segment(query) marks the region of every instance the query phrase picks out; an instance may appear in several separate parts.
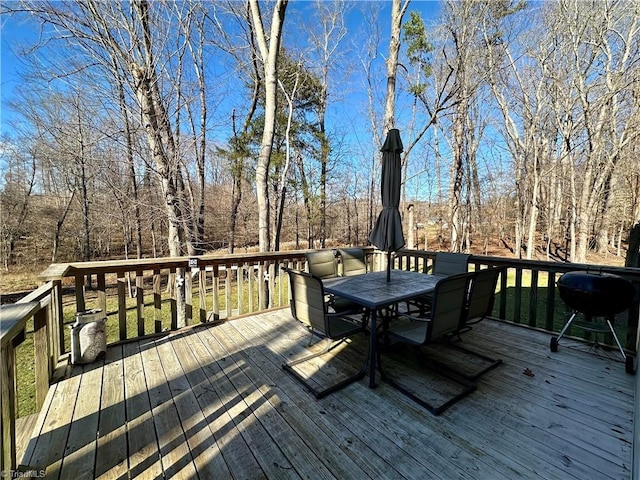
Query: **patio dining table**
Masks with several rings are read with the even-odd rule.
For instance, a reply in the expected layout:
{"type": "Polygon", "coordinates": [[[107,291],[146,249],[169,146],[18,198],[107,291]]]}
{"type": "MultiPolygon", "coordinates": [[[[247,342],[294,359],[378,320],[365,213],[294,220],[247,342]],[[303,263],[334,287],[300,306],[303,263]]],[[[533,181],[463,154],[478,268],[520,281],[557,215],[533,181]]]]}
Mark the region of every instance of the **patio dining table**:
{"type": "Polygon", "coordinates": [[[376,388],[377,320],[378,310],[396,304],[400,302],[413,299],[433,292],[438,281],[446,276],[426,274],[412,271],[396,270],[391,270],[390,281],[387,281],[387,271],[367,273],[360,275],[345,277],[339,277],[322,280],[326,292],[349,300],[370,310],[370,323],[371,327],[370,344],[370,365],[369,388],[376,388]]]}

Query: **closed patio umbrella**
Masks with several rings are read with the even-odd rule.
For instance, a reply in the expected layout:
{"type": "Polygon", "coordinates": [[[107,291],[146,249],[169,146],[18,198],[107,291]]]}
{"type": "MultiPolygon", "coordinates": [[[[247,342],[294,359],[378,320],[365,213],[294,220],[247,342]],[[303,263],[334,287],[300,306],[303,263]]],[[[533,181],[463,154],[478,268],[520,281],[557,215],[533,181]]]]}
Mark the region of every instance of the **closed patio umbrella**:
{"type": "Polygon", "coordinates": [[[380,250],[388,252],[387,281],[390,281],[391,258],[391,252],[396,251],[404,246],[405,242],[402,230],[401,216],[399,210],[401,182],[401,154],[403,147],[398,129],[390,129],[381,151],[383,152],[381,186],[381,196],[383,208],[369,237],[369,241],[380,250]]]}

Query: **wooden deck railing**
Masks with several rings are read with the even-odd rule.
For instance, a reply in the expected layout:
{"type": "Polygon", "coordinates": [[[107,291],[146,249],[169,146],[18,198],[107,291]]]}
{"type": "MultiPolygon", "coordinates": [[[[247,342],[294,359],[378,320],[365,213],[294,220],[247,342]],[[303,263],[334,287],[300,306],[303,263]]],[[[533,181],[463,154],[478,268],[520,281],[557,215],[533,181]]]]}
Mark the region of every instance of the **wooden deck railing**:
{"type": "Polygon", "coordinates": [[[0,358],[0,384],[1,388],[0,407],[2,415],[2,453],[0,471],[3,475],[14,470],[16,466],[16,376],[15,349],[25,340],[27,323],[33,318],[35,390],[36,406],[40,409],[44,402],[58,359],[63,351],[62,332],[62,307],[60,281],[51,281],[42,286],[15,304],[2,306],[0,310],[1,351],[0,358]]]}
{"type": "MultiPolygon", "coordinates": [[[[579,270],[617,274],[626,278],[634,284],[636,291],[640,293],[640,268],[631,268],[586,264],[562,263],[473,255],[469,258],[470,270],[476,270],[487,267],[506,267],[508,274],[500,279],[500,292],[497,298],[494,314],[497,318],[551,332],[557,332],[568,319],[570,312],[559,297],[555,286],[558,279],[565,272],[579,270]]],[[[425,272],[429,272],[432,267],[436,252],[416,250],[402,250],[395,255],[395,268],[399,268],[425,272]]],[[[618,333],[624,346],[632,352],[636,351],[638,318],[638,293],[635,300],[628,310],[618,316],[619,325],[623,326],[618,333]]]]}
{"type": "Polygon", "coordinates": [[[185,325],[228,318],[288,304],[287,287],[281,265],[299,267],[303,265],[305,251],[282,252],[189,257],[73,263],[52,265],[39,276],[44,280],[64,281],[72,278],[75,297],[74,313],[95,307],[117,318],[118,332],[116,340],[121,341],[179,328],[178,289],[182,288],[185,302],[185,325]],[[118,304],[107,302],[114,295],[118,304]],[[261,288],[266,283],[269,288],[261,288]]]}
{"type": "MultiPolygon", "coordinates": [[[[76,313],[92,308],[103,309],[111,325],[109,343],[126,341],[180,327],[176,290],[182,287],[185,304],[185,325],[214,321],[287,305],[288,291],[285,275],[280,266],[303,268],[306,250],[299,251],[171,258],[53,264],[39,277],[48,282],[21,301],[2,310],[2,472],[15,467],[15,384],[14,348],[24,337],[27,320],[34,319],[36,390],[38,408],[44,399],[57,360],[68,351],[69,335],[63,324],[72,322],[76,313]],[[71,299],[63,302],[63,288],[72,290],[71,299]]],[[[620,274],[631,280],[640,292],[640,270],[617,267],[555,263],[473,255],[470,259],[470,270],[493,266],[507,267],[509,274],[501,278],[500,291],[494,315],[512,322],[550,331],[556,331],[566,322],[566,312],[556,293],[555,282],[562,273],[572,270],[587,269],[620,274]]],[[[417,250],[402,250],[394,255],[394,268],[427,272],[431,269],[437,252],[417,250]]],[[[624,317],[628,327],[622,336],[628,350],[635,352],[637,341],[638,299],[624,317]]],[[[386,269],[387,254],[365,246],[371,270],[386,269]]]]}

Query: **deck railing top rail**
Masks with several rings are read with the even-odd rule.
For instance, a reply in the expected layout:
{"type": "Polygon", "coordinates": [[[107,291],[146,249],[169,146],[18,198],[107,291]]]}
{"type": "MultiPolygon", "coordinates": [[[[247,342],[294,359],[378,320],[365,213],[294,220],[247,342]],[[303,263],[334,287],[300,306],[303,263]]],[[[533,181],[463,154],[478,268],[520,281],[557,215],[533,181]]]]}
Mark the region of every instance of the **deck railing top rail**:
{"type": "MultiPolygon", "coordinates": [[[[110,273],[125,272],[140,269],[151,269],[156,268],[165,269],[189,266],[189,260],[193,261],[199,266],[222,266],[238,264],[257,264],[267,262],[285,261],[304,258],[304,254],[315,250],[296,250],[294,251],[286,251],[259,253],[247,253],[216,255],[211,254],[195,256],[152,258],[83,262],[52,264],[43,272],[38,277],[43,280],[53,280],[83,274],[110,273]]],[[[374,247],[362,247],[370,253],[374,251],[374,247]]]]}

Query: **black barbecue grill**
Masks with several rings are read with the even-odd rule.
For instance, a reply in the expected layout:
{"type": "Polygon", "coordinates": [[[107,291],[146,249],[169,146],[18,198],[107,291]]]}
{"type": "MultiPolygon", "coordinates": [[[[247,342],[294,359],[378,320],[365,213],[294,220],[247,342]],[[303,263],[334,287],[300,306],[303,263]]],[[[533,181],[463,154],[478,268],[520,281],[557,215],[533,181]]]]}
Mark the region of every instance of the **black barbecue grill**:
{"type": "Polygon", "coordinates": [[[574,320],[578,313],[583,313],[585,322],[576,322],[574,326],[596,333],[611,333],[624,360],[626,373],[634,373],[634,360],[632,356],[626,355],[613,327],[614,317],[629,307],[634,299],[635,291],[633,284],[627,280],[617,275],[584,271],[574,271],[563,274],[556,282],[561,299],[573,310],[573,314],[560,332],[559,336],[551,338],[550,346],[551,352],[556,352],[560,340],[574,320]],[[605,323],[594,322],[592,317],[604,317],[605,323]]]}

